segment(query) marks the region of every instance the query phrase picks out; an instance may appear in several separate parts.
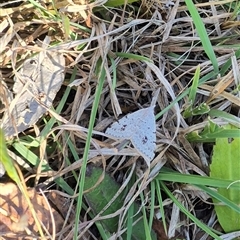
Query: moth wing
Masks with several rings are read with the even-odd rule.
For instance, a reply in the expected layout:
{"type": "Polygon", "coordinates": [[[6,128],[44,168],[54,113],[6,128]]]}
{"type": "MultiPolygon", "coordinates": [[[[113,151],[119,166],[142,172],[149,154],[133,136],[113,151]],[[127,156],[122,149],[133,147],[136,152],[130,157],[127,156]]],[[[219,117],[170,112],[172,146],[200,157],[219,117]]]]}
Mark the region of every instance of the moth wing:
{"type": "Polygon", "coordinates": [[[106,130],[106,134],[121,139],[130,139],[133,145],[139,153],[145,160],[148,166],[154,157],[154,153],[156,146],[156,126],[154,112],[154,107],[156,106],[151,106],[151,107],[139,110],[133,113],[127,115],[118,121],[114,123],[106,130]]]}
{"type": "Polygon", "coordinates": [[[154,150],[155,152],[156,146],[156,126],[154,113],[153,109],[155,108],[153,107],[155,106],[140,110],[141,111],[141,116],[139,115],[138,119],[134,120],[136,121],[134,133],[131,138],[131,141],[133,145],[140,154],[145,160],[148,165],[150,165],[150,163],[153,159],[155,155],[154,150]]]}
{"type": "Polygon", "coordinates": [[[107,134],[114,137],[121,139],[130,139],[132,135],[132,124],[134,123],[134,119],[130,116],[133,114],[128,114],[116,122],[112,124],[108,129],[107,127],[106,134],[107,134]]]}

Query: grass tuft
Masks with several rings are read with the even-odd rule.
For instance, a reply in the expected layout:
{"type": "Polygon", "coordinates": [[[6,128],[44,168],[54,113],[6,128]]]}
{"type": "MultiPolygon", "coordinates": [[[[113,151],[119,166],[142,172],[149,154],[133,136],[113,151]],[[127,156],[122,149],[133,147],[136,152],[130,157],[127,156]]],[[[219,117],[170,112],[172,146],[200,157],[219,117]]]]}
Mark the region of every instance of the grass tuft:
{"type": "MultiPolygon", "coordinates": [[[[48,111],[26,130],[6,139],[7,153],[20,168],[27,187],[45,192],[48,206],[53,206],[63,218],[63,224],[59,227],[55,218],[55,227],[49,232],[48,226],[37,226],[46,238],[50,235],[55,239],[114,239],[118,238],[129,239],[222,239],[227,234],[234,234],[239,237],[234,231],[225,233],[218,220],[214,210],[212,199],[216,199],[239,214],[239,205],[222,195],[217,188],[230,188],[240,192],[239,182],[234,179],[220,179],[211,177],[210,170],[211,157],[216,139],[232,139],[239,138],[239,99],[240,73],[239,14],[240,3],[236,0],[203,2],[185,1],[134,0],[128,1],[99,0],[95,1],[19,1],[0,2],[0,125],[4,118],[13,119],[11,113],[17,101],[13,89],[15,79],[25,60],[40,53],[49,52],[57,52],[63,54],[66,61],[63,83],[48,111]],[[155,101],[156,137],[156,147],[155,156],[148,170],[144,160],[128,141],[108,138],[104,131],[114,122],[128,114],[149,106],[155,101]],[[91,179],[93,169],[101,169],[102,174],[95,179],[91,179]],[[103,180],[107,178],[114,182],[114,191],[108,191],[109,186],[103,180]],[[100,211],[97,204],[107,200],[107,204],[100,211]],[[106,222],[118,224],[112,228],[106,227],[106,222]],[[236,129],[225,129],[226,124],[234,125],[236,129]],[[95,183],[86,189],[89,179],[95,183]],[[89,192],[93,194],[93,201],[90,197],[89,192]]],[[[36,238],[39,233],[25,229],[20,236],[36,238]]],[[[31,84],[31,79],[41,77],[40,69],[36,75],[25,76],[31,84]]],[[[7,229],[5,239],[10,233],[14,238],[19,234],[7,229]]],[[[7,184],[10,180],[6,175],[0,181],[7,184]]],[[[7,210],[0,206],[0,222],[2,226],[1,213],[7,210]]],[[[1,161],[6,158],[0,152],[1,161]]],[[[230,156],[227,164],[233,164],[230,156]]]]}

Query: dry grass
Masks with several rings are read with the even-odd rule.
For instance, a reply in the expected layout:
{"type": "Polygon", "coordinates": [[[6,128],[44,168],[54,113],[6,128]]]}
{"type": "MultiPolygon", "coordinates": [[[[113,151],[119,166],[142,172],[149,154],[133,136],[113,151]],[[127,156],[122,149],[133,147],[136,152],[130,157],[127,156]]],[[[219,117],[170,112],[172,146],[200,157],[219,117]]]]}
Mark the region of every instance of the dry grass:
{"type": "MultiPolygon", "coordinates": [[[[2,3],[0,11],[0,48],[2,114],[8,106],[7,88],[11,91],[13,84],[14,69],[18,69],[25,59],[43,50],[42,43],[47,35],[51,38],[49,49],[64,54],[66,61],[65,81],[54,102],[55,111],[49,109],[49,115],[39,120],[37,124],[19,135],[9,145],[11,157],[21,164],[19,160],[29,161],[29,168],[22,169],[30,187],[40,186],[45,190],[49,188],[56,191],[55,205],[64,200],[64,205],[69,204],[66,209],[60,206],[65,222],[62,232],[49,233],[57,239],[73,239],[76,208],[84,206],[86,210],[81,212],[79,226],[81,239],[101,239],[92,225],[100,216],[86,217],[87,207],[78,198],[78,205],[72,200],[78,191],[82,193],[83,189],[77,187],[79,168],[83,182],[86,170],[93,164],[102,168],[122,184],[121,190],[129,189],[122,211],[121,221],[135,199],[148,209],[159,211],[157,206],[150,207],[153,183],[163,165],[179,173],[205,176],[209,174],[209,167],[212,143],[190,143],[186,138],[186,134],[195,131],[201,131],[208,123],[207,114],[201,114],[184,118],[183,113],[189,105],[195,107],[206,102],[210,109],[218,109],[238,117],[239,111],[239,96],[234,91],[239,84],[239,48],[240,25],[237,19],[237,1],[232,0],[226,1],[199,2],[195,5],[204,24],[215,54],[217,66],[220,70],[216,71],[214,64],[208,57],[195,28],[187,7],[183,1],[170,2],[155,0],[138,2],[115,8],[98,8],[107,1],[96,1],[90,4],[83,1],[74,1],[76,5],[67,1],[56,1],[54,8],[51,2],[46,0],[34,6],[32,1],[2,3]],[[128,146],[104,137],[105,130],[116,119],[142,108],[150,106],[154,98],[156,102],[157,149],[155,157],[151,164],[151,170],[147,169],[141,156],[128,146]],[[200,78],[194,103],[189,102],[189,90],[198,65],[200,69],[200,78]],[[26,142],[30,144],[36,143],[36,147],[27,147],[26,142]],[[95,131],[91,140],[91,123],[95,131]],[[97,94],[102,81],[101,95],[97,94]],[[58,177],[62,177],[66,182],[57,181],[58,177]],[[25,146],[22,152],[18,146],[25,146]],[[93,116],[94,108],[98,113],[93,116]],[[50,186],[55,179],[55,185],[50,186]],[[145,199],[142,203],[140,196],[145,199]],[[87,146],[89,140],[90,150],[87,146]]],[[[162,222],[155,217],[154,227],[159,239],[177,238],[186,239],[212,239],[198,226],[191,223],[186,215],[182,215],[172,201],[167,198],[163,200],[168,233],[164,233],[162,222]]],[[[197,218],[212,228],[222,231],[213,220],[217,220],[210,201],[204,192],[173,182],[168,187],[177,199],[197,218]]],[[[219,118],[215,118],[215,123],[226,124],[219,118]]],[[[51,196],[47,195],[50,202],[51,196]]]]}

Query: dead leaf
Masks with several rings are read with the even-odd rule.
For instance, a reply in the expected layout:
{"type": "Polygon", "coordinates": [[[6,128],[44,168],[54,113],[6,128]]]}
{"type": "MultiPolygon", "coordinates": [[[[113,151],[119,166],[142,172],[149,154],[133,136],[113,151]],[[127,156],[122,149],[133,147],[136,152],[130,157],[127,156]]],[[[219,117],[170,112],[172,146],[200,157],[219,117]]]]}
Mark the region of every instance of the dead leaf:
{"type": "MultiPolygon", "coordinates": [[[[0,183],[0,230],[2,237],[4,232],[7,236],[11,235],[17,237],[14,239],[19,239],[26,234],[25,230],[30,231],[32,235],[37,235],[37,227],[32,216],[24,197],[15,184],[11,183],[0,183]]],[[[46,199],[41,195],[37,193],[34,189],[28,189],[28,193],[36,212],[39,219],[43,224],[50,234],[52,234],[53,228],[53,224],[51,220],[51,215],[52,213],[55,222],[54,223],[57,233],[61,230],[63,223],[63,219],[61,215],[53,208],[49,209],[49,205],[47,205],[46,199]]]]}
{"type": "Polygon", "coordinates": [[[36,56],[26,60],[15,78],[15,83],[13,87],[13,91],[15,95],[14,99],[9,103],[9,107],[5,113],[2,122],[2,126],[6,136],[10,137],[20,132],[22,132],[37,122],[47,111],[47,109],[51,107],[54,99],[62,84],[64,77],[65,60],[62,54],[56,52],[44,51],[36,56]]]}

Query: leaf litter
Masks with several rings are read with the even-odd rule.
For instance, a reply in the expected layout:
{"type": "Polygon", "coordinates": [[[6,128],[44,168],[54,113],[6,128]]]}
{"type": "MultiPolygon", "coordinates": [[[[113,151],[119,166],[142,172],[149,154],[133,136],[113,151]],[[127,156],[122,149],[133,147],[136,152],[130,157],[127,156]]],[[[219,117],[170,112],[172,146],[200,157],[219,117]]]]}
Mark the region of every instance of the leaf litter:
{"type": "Polygon", "coordinates": [[[13,91],[14,97],[9,104],[9,111],[6,111],[3,117],[2,123],[2,127],[5,131],[5,135],[9,137],[15,135],[20,132],[22,132],[37,122],[47,110],[47,109],[51,107],[53,101],[63,82],[64,78],[65,60],[62,54],[56,52],[47,51],[39,53],[37,56],[28,59],[24,61],[23,65],[15,78],[15,82],[13,86],[13,91]]]}
{"type": "MultiPolygon", "coordinates": [[[[52,153],[45,154],[50,166],[59,170],[58,174],[54,175],[54,179],[61,176],[61,167],[67,170],[67,182],[72,171],[81,168],[81,158],[86,140],[86,135],[82,134],[82,130],[78,130],[79,125],[87,129],[89,122],[91,108],[98,79],[96,75],[97,63],[101,57],[106,72],[107,79],[98,108],[98,115],[96,121],[96,129],[102,133],[113,121],[112,114],[117,119],[119,115],[123,113],[124,119],[130,113],[134,114],[141,104],[142,109],[151,105],[152,93],[156,88],[160,89],[156,103],[155,111],[156,115],[156,149],[146,152],[155,152],[155,158],[150,165],[154,167],[161,162],[166,162],[166,166],[179,172],[189,174],[196,173],[202,175],[208,172],[206,164],[204,168],[195,165],[195,155],[199,156],[200,160],[208,163],[210,153],[203,144],[194,145],[190,143],[186,144],[179,136],[179,130],[190,131],[199,123],[207,124],[204,116],[194,117],[186,120],[182,118],[181,113],[187,103],[186,97],[179,100],[179,107],[168,108],[175,96],[179,97],[182,92],[189,86],[197,64],[200,65],[202,77],[212,72],[212,65],[206,56],[196,33],[184,2],[176,1],[174,6],[165,6],[161,1],[152,1],[142,1],[142,5],[134,4],[139,7],[137,13],[129,5],[108,11],[101,16],[101,12],[92,12],[87,8],[81,8],[81,14],[68,12],[68,5],[61,7],[56,6],[57,10],[64,9],[64,15],[70,22],[69,29],[65,29],[67,24],[63,24],[61,16],[56,22],[48,12],[52,14],[55,10],[46,0],[42,5],[42,9],[46,10],[44,16],[42,10],[32,12],[36,7],[26,2],[13,8],[4,6],[0,11],[2,34],[0,40],[1,49],[0,62],[3,67],[2,71],[3,81],[12,90],[12,83],[11,65],[15,64],[12,57],[15,53],[18,57],[16,61],[17,65],[30,55],[35,54],[42,48],[39,40],[46,35],[51,36],[51,46],[48,50],[50,54],[54,51],[61,56],[63,51],[68,63],[66,69],[66,78],[68,82],[71,75],[75,75],[74,79],[80,79],[79,83],[71,87],[71,101],[66,102],[64,110],[60,113],[64,123],[71,123],[74,127],[61,132],[58,139],[60,145],[68,147],[64,132],[70,133],[67,139],[73,143],[75,151],[67,147],[63,150],[57,149],[52,153]],[[147,57],[153,61],[154,68],[142,61],[115,56],[115,52],[132,53],[147,57]],[[86,27],[83,21],[87,19],[90,11],[94,20],[87,25],[93,29],[82,30],[86,27]],[[53,164],[53,155],[57,156],[58,164],[53,164]],[[15,42],[20,41],[21,45],[16,48],[15,42]],[[70,28],[71,39],[66,34],[70,28]],[[30,11],[33,19],[27,18],[30,11]],[[78,155],[77,160],[70,157],[78,155]],[[164,111],[160,118],[159,111],[164,111]],[[71,163],[67,162],[69,155],[71,163]]],[[[213,48],[217,56],[219,66],[223,66],[237,49],[238,36],[228,35],[237,30],[237,25],[234,26],[233,16],[231,6],[236,1],[231,1],[226,9],[222,7],[222,3],[216,2],[198,3],[197,6],[203,21],[213,41],[217,42],[213,48]],[[231,47],[221,46],[220,42],[223,37],[231,47]],[[226,40],[227,35],[232,37],[226,40]]],[[[95,134],[92,139],[92,151],[100,151],[88,160],[98,164],[105,162],[107,171],[117,173],[124,178],[128,165],[119,166],[115,163],[135,163],[138,156],[132,155],[126,150],[123,155],[117,153],[113,156],[101,153],[101,149],[110,150],[109,141],[95,134]]],[[[192,239],[196,236],[199,240],[205,234],[194,224],[185,226],[180,223],[190,221],[183,216],[176,215],[175,221],[170,221],[174,216],[174,212],[171,217],[172,203],[166,202],[165,209],[169,210],[168,217],[172,236],[176,235],[181,231],[186,239],[192,239]]],[[[233,82],[229,86],[221,90],[221,94],[209,102],[210,107],[232,112],[238,111],[234,103],[239,104],[238,97],[231,92],[234,87],[233,82]]],[[[8,100],[11,106],[7,106],[7,111],[4,117],[7,131],[11,134],[16,134],[23,121],[24,134],[30,134],[25,130],[27,118],[19,113],[14,115],[14,107],[18,104],[8,100]],[[7,120],[11,121],[9,113],[15,118],[14,132],[7,120]]],[[[170,187],[172,193],[176,190],[184,196],[184,205],[191,211],[195,205],[194,199],[202,203],[196,192],[185,191],[180,184],[172,183],[170,187]]],[[[24,86],[30,100],[41,106],[39,112],[46,112],[38,99],[46,100],[36,84],[24,86]],[[37,92],[38,97],[32,94],[37,92]]],[[[210,95],[218,81],[217,78],[200,85],[197,102],[204,102],[210,95]]],[[[133,187],[129,192],[129,199],[133,201],[138,198],[140,193],[144,193],[145,203],[151,205],[149,191],[144,191],[150,187],[143,182],[136,191],[133,187]]],[[[52,144],[50,133],[47,138],[48,144],[52,144]]],[[[239,61],[235,67],[235,72],[239,72],[239,61]]],[[[228,78],[235,78],[234,73],[230,72],[228,78]]],[[[29,104],[23,106],[26,115],[29,104]]],[[[147,146],[154,146],[153,141],[147,142],[147,146]]],[[[158,219],[157,224],[158,230],[162,224],[158,219]]],[[[205,215],[204,222],[208,224],[207,219],[209,215],[205,215]]],[[[142,169],[138,168],[136,172],[145,173],[142,169]]],[[[51,182],[52,176],[48,176],[46,181],[51,182]]],[[[60,124],[57,131],[65,126],[60,124]]],[[[73,189],[76,184],[69,182],[73,189]]],[[[19,152],[13,150],[25,160],[19,152]]],[[[36,122],[32,115],[32,123],[36,122]]],[[[37,122],[41,134],[41,126],[37,122]]],[[[63,5],[70,2],[62,1],[63,5]]],[[[16,96],[21,93],[16,90],[16,96]]],[[[215,224],[209,227],[216,228],[215,224]]],[[[209,209],[208,214],[213,213],[209,209]]],[[[199,126],[198,131],[203,129],[199,126]]],[[[100,1],[95,2],[100,5],[100,1]]]]}
{"type": "MultiPolygon", "coordinates": [[[[0,183],[1,192],[0,193],[0,209],[1,207],[0,216],[0,229],[1,235],[4,231],[7,236],[14,238],[27,237],[24,233],[26,228],[29,231],[28,236],[32,236],[33,239],[37,234],[37,227],[32,217],[26,201],[24,197],[15,184],[11,183],[0,183]]],[[[34,206],[37,211],[38,217],[51,234],[56,226],[57,232],[61,230],[61,227],[63,223],[63,219],[61,215],[53,208],[49,209],[49,206],[42,195],[36,192],[35,188],[29,188],[28,193],[34,206]],[[55,222],[52,222],[51,214],[54,216],[55,222]]]]}

